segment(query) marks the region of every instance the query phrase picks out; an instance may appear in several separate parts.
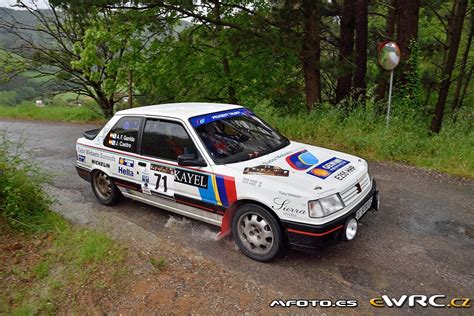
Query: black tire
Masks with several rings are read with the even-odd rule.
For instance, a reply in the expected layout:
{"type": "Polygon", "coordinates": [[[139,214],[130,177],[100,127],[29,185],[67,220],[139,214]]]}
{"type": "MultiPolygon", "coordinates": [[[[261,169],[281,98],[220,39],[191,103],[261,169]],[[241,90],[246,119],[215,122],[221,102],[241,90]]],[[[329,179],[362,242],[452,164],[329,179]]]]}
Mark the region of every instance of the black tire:
{"type": "Polygon", "coordinates": [[[95,195],[101,204],[108,206],[115,205],[120,199],[122,195],[120,191],[113,182],[108,176],[108,175],[101,171],[97,170],[92,173],[91,178],[91,183],[92,189],[95,195]],[[107,186],[107,189],[104,187],[107,186]]]}
{"type": "Polygon", "coordinates": [[[254,260],[262,262],[266,262],[276,258],[284,244],[282,230],[280,224],[268,210],[261,206],[254,204],[246,204],[237,209],[232,220],[232,231],[234,239],[239,248],[245,255],[254,260]]]}

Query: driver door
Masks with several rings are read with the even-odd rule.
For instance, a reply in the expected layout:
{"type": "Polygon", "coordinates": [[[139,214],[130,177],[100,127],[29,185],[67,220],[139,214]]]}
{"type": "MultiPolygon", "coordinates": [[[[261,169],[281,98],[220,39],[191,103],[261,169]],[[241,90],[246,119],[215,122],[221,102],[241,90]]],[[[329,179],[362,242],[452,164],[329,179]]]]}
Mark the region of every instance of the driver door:
{"type": "Polygon", "coordinates": [[[153,160],[139,166],[142,168],[142,193],[161,198],[173,199],[177,202],[207,210],[213,212],[213,207],[205,203],[207,190],[212,186],[212,170],[210,166],[202,167],[192,167],[178,166],[177,159],[178,155],[193,153],[200,155],[194,143],[185,127],[180,121],[165,119],[147,118],[145,123],[141,146],[141,155],[145,157],[149,157],[153,160]]]}

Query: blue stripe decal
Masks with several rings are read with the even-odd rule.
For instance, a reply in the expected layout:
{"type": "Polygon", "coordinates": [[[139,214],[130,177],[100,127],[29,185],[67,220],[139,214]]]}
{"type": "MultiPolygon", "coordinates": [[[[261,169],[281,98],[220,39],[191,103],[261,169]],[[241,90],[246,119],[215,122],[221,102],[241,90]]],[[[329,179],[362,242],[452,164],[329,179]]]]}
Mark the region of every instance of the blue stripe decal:
{"type": "Polygon", "coordinates": [[[216,180],[218,188],[220,198],[223,205],[223,206],[228,207],[229,205],[225,187],[224,177],[216,176],[216,180]]]}
{"type": "Polygon", "coordinates": [[[207,188],[203,188],[199,187],[199,191],[201,198],[202,201],[205,202],[215,205],[217,204],[217,201],[215,197],[215,193],[213,188],[211,176],[208,176],[208,186],[207,188]]]}

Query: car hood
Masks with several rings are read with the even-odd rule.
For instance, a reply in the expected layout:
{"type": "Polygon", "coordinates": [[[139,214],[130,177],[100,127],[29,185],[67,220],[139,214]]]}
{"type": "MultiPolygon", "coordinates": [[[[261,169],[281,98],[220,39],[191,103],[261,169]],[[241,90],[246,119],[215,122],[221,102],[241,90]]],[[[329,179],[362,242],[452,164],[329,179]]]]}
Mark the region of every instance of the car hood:
{"type": "Polygon", "coordinates": [[[342,187],[346,187],[362,177],[366,174],[368,170],[367,163],[362,159],[355,156],[315,146],[295,142],[291,142],[288,146],[272,153],[246,161],[225,165],[246,177],[253,177],[258,176],[269,180],[276,181],[286,186],[291,186],[301,191],[321,194],[334,192],[338,192],[342,187]]]}

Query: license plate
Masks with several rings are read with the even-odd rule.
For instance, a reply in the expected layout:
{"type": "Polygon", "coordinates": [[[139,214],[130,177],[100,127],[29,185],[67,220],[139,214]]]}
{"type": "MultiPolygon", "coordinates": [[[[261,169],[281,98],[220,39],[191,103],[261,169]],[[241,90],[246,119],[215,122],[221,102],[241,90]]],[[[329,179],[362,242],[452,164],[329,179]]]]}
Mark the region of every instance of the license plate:
{"type": "Polygon", "coordinates": [[[363,216],[370,208],[372,204],[373,198],[372,196],[360,209],[356,211],[356,213],[355,217],[357,220],[363,216]]]}

